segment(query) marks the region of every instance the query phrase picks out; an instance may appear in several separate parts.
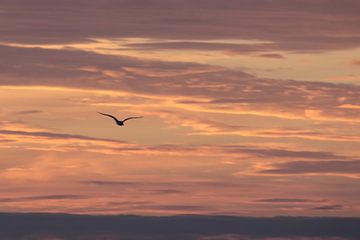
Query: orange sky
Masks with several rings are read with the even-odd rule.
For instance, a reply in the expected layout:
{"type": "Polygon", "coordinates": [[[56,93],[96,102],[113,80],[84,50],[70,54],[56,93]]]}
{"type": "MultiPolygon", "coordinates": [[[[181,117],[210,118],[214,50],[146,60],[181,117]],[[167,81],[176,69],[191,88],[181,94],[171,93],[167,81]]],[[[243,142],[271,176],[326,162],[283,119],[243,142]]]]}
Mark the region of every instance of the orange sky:
{"type": "Polygon", "coordinates": [[[60,2],[33,0],[27,2],[4,0],[0,7],[0,140],[0,211],[88,213],[103,214],[125,213],[153,215],[184,214],[220,214],[258,216],[293,215],[320,216],[358,216],[360,212],[360,61],[359,1],[324,0],[312,1],[254,1],[246,0],[214,1],[161,1],[66,1],[60,2]],[[145,118],[128,121],[125,127],[117,127],[111,119],[98,115],[98,111],[122,117],[141,115],[145,118]]]}

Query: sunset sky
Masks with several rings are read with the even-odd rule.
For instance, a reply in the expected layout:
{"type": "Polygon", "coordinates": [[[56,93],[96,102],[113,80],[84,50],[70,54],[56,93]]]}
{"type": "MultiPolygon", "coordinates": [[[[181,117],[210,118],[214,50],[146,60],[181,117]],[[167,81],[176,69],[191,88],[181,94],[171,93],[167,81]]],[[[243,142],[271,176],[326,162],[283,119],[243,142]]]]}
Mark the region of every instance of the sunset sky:
{"type": "Polygon", "coordinates": [[[356,0],[136,0],[0,0],[0,212],[52,212],[94,214],[137,214],[144,215],[213,214],[251,216],[360,216],[360,1],[356,0]],[[109,118],[99,115],[98,111],[112,114],[120,118],[139,115],[145,118],[127,121],[125,127],[119,127],[109,118]]]}

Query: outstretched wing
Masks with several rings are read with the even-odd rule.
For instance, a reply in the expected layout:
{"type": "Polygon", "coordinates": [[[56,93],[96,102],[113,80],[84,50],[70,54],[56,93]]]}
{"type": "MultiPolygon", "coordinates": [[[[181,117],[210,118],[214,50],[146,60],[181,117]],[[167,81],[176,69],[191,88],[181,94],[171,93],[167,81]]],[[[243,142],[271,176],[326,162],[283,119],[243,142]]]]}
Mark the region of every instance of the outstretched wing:
{"type": "Polygon", "coordinates": [[[99,114],[110,117],[114,119],[117,124],[119,121],[116,117],[112,116],[112,115],[99,112],[98,111],[99,114]]]}
{"type": "Polygon", "coordinates": [[[139,118],[143,118],[143,116],[139,116],[135,117],[130,117],[123,120],[121,121],[123,122],[127,121],[127,120],[139,118]]]}

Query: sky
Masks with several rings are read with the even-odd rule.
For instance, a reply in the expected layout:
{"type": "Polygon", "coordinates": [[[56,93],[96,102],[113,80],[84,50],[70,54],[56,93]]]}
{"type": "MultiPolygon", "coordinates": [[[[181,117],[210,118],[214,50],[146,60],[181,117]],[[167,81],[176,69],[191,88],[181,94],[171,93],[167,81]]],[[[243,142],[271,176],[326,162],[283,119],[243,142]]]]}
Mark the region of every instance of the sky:
{"type": "Polygon", "coordinates": [[[49,212],[56,213],[164,215],[187,214],[252,216],[324,216],[352,217],[360,215],[360,17],[360,2],[356,0],[292,0],[171,0],[73,0],[0,0],[0,212],[49,212]],[[119,127],[110,119],[96,112],[105,112],[119,117],[140,116],[145,118],[127,121],[124,127],[119,127]]]}

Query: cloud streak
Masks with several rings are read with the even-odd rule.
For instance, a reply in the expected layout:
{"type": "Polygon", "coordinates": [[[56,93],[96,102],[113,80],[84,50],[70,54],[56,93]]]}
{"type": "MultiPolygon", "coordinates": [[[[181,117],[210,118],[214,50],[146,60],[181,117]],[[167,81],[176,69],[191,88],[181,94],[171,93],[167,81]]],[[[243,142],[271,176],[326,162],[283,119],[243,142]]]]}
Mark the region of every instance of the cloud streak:
{"type": "Polygon", "coordinates": [[[80,195],[73,195],[67,194],[69,195],[48,195],[32,196],[20,197],[4,198],[0,198],[0,203],[21,202],[36,201],[59,200],[75,200],[87,198],[86,196],[80,195]]]}
{"type": "Polygon", "coordinates": [[[320,211],[329,211],[340,210],[344,208],[344,206],[339,204],[336,204],[332,205],[325,205],[314,207],[313,210],[320,211]]]}
{"type": "Polygon", "coordinates": [[[272,198],[268,199],[260,199],[256,200],[257,202],[272,203],[306,203],[323,202],[327,200],[318,200],[312,199],[294,198],[272,198]]]}
{"type": "Polygon", "coordinates": [[[5,130],[0,130],[0,134],[3,135],[27,136],[34,137],[40,137],[50,139],[68,139],[87,140],[114,143],[124,144],[126,142],[101,138],[97,138],[79,135],[73,134],[58,133],[48,132],[33,132],[25,131],[5,130]]]}
{"type": "Polygon", "coordinates": [[[273,165],[268,169],[264,170],[260,170],[260,173],[271,174],[327,174],[325,173],[332,174],[341,174],[359,176],[360,172],[360,160],[355,160],[353,161],[294,161],[290,162],[278,163],[273,165]]]}

